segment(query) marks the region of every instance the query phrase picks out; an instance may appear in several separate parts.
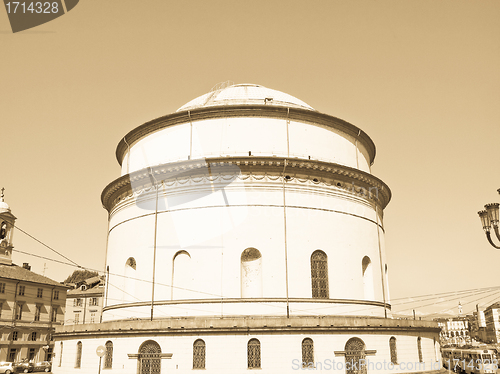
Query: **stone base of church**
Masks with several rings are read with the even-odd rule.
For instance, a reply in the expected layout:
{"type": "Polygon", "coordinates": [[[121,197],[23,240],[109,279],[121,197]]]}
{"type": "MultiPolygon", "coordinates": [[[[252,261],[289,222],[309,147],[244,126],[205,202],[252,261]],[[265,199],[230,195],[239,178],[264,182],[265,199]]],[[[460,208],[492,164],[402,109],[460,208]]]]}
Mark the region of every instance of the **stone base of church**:
{"type": "Polygon", "coordinates": [[[52,372],[56,374],[77,373],[97,373],[101,364],[102,373],[144,374],[171,373],[190,373],[194,370],[204,370],[208,373],[246,373],[250,370],[258,370],[262,373],[292,373],[307,369],[318,372],[336,372],[340,374],[407,373],[433,373],[441,369],[441,361],[437,322],[376,318],[332,316],[259,317],[208,318],[204,317],[145,320],[128,320],[57,327],[55,337],[55,354],[52,372]],[[302,366],[304,339],[312,343],[313,362],[302,366]],[[100,360],[96,352],[99,346],[108,347],[108,354],[100,360]],[[353,340],[365,347],[362,352],[353,352],[350,344],[353,340]],[[249,368],[249,340],[258,344],[258,350],[253,346],[251,359],[253,368],[249,368]],[[154,354],[146,354],[144,348],[149,345],[159,347],[154,354]],[[357,362],[360,356],[365,359],[353,368],[349,363],[357,362]],[[390,338],[396,338],[391,354],[390,338]],[[204,357],[200,358],[200,343],[203,347],[204,357]]]}

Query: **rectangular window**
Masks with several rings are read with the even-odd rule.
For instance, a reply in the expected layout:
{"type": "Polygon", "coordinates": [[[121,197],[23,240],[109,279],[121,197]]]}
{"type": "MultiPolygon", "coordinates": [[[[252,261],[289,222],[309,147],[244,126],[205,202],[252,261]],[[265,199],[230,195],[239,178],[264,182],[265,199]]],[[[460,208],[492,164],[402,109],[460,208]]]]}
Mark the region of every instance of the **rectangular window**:
{"type": "Polygon", "coordinates": [[[42,298],[43,296],[43,290],[42,288],[38,288],[37,293],[37,298],[42,298]]]}
{"type": "Polygon", "coordinates": [[[73,305],[75,307],[80,306],[81,308],[82,304],[82,299],[78,298],[76,298],[75,300],[74,298],[73,305]]]}
{"type": "Polygon", "coordinates": [[[17,305],[16,306],[15,311],[16,312],[15,317],[16,320],[20,320],[22,319],[23,303],[19,302],[15,304],[17,305]]]}
{"type": "Polygon", "coordinates": [[[16,358],[17,350],[18,349],[12,348],[11,348],[9,352],[9,354],[8,361],[10,362],[14,362],[16,358]]]}
{"type": "Polygon", "coordinates": [[[58,300],[59,298],[59,291],[55,290],[53,293],[53,298],[54,300],[58,300]]]}
{"type": "Polygon", "coordinates": [[[3,283],[0,283],[0,293],[5,293],[5,285],[7,284],[3,283]]]}
{"type": "Polygon", "coordinates": [[[31,361],[34,359],[35,355],[35,350],[34,348],[30,348],[29,351],[29,353],[28,360],[31,361]]]}
{"type": "MultiPolygon", "coordinates": [[[[53,348],[48,348],[46,355],[46,361],[51,361],[53,353],[53,348]]],[[[62,352],[61,353],[62,355],[62,352]]]]}
{"type": "Polygon", "coordinates": [[[94,297],[95,298],[91,298],[90,302],[90,306],[98,306],[98,298],[94,297]]]}
{"type": "Polygon", "coordinates": [[[30,336],[30,341],[36,341],[37,339],[37,332],[32,332],[30,336]]]}
{"type": "Polygon", "coordinates": [[[18,339],[18,331],[14,331],[12,334],[12,339],[13,341],[17,341],[18,339]]]}
{"type": "Polygon", "coordinates": [[[74,323],[77,324],[79,323],[80,315],[80,313],[75,313],[74,319],[74,323]]]}
{"type": "Polygon", "coordinates": [[[40,321],[40,317],[41,313],[42,305],[36,305],[35,313],[34,317],[34,321],[40,321]]]}
{"type": "Polygon", "coordinates": [[[90,316],[90,323],[95,323],[95,317],[96,313],[91,313],[90,316]]]}
{"type": "Polygon", "coordinates": [[[51,322],[57,322],[57,308],[55,305],[52,309],[51,320],[51,322]]]}
{"type": "Polygon", "coordinates": [[[25,287],[24,285],[20,285],[18,289],[18,295],[20,296],[24,296],[25,292],[25,287]]]}
{"type": "Polygon", "coordinates": [[[2,315],[3,302],[0,302],[0,317],[1,319],[2,315]]]}

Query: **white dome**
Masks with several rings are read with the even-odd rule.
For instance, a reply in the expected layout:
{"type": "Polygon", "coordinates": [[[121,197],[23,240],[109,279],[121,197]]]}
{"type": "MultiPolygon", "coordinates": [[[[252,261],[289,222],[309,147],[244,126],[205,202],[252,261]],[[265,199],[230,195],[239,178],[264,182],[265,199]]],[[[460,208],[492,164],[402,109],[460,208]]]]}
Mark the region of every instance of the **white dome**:
{"type": "Polygon", "coordinates": [[[0,201],[0,212],[10,211],[10,207],[9,206],[6,202],[2,201],[0,201]]]}
{"type": "Polygon", "coordinates": [[[182,111],[205,107],[229,105],[268,105],[290,107],[312,110],[316,110],[302,101],[288,94],[261,86],[254,84],[237,84],[227,87],[218,88],[217,86],[209,92],[192,100],[178,109],[177,112],[182,111]]]}

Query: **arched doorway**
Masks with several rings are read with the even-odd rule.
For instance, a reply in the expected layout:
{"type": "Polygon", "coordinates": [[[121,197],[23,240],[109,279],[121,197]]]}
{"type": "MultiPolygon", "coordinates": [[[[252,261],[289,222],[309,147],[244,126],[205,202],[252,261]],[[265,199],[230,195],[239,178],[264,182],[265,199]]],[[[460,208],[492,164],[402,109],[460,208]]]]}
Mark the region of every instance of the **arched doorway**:
{"type": "Polygon", "coordinates": [[[161,349],[158,343],[154,341],[150,340],[142,344],[139,350],[139,374],[161,374],[161,349]]]}
{"type": "Polygon", "coordinates": [[[348,340],[345,346],[346,374],[366,374],[367,372],[366,365],[367,367],[365,348],[365,344],[361,339],[357,338],[352,338],[348,340]]]}

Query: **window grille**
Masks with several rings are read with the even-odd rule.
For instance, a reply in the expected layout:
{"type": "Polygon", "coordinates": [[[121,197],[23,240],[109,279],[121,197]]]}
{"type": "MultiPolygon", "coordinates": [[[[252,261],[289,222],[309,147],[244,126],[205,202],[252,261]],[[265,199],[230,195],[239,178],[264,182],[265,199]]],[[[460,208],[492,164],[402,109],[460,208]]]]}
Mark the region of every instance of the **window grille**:
{"type": "Polygon", "coordinates": [[[131,257],[126,261],[126,265],[131,267],[132,269],[136,270],[136,260],[132,257],[131,257]]]}
{"type": "Polygon", "coordinates": [[[390,347],[391,362],[394,364],[398,364],[397,355],[396,339],[395,337],[391,337],[389,341],[390,347]]]}
{"type": "Polygon", "coordinates": [[[80,368],[81,366],[82,348],[82,343],[80,340],[77,344],[77,352],[76,357],[75,368],[80,368]]]}
{"type": "Polygon", "coordinates": [[[419,358],[419,362],[423,362],[422,348],[421,343],[421,337],[418,337],[417,341],[418,353],[419,358]]]}
{"type": "Polygon", "coordinates": [[[260,343],[258,339],[251,339],[248,343],[247,350],[247,354],[248,368],[261,368],[261,348],[260,343]]]}
{"type": "Polygon", "coordinates": [[[302,342],[302,366],[305,368],[312,368],[314,364],[314,354],[313,343],[312,339],[308,338],[305,338],[302,342]]]}
{"type": "Polygon", "coordinates": [[[361,339],[357,338],[351,338],[346,344],[345,348],[346,374],[366,374],[367,372],[366,365],[362,365],[363,362],[366,362],[365,344],[361,339]]]}
{"type": "Polygon", "coordinates": [[[113,354],[113,344],[111,341],[107,341],[105,345],[106,350],[105,355],[104,369],[110,369],[112,368],[113,354]]]}
{"type": "Polygon", "coordinates": [[[206,347],[205,343],[203,340],[199,339],[194,342],[193,347],[193,369],[205,369],[206,347]]]}
{"type": "Polygon", "coordinates": [[[146,341],[141,347],[139,351],[140,365],[140,374],[161,374],[161,349],[157,342],[153,341],[146,341]]]}
{"type": "Polygon", "coordinates": [[[328,279],[328,272],[327,255],[323,251],[317,250],[311,256],[311,269],[312,291],[312,298],[329,298],[328,279]]]}

